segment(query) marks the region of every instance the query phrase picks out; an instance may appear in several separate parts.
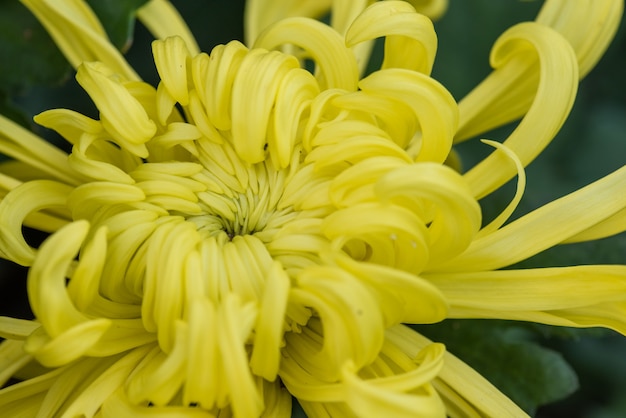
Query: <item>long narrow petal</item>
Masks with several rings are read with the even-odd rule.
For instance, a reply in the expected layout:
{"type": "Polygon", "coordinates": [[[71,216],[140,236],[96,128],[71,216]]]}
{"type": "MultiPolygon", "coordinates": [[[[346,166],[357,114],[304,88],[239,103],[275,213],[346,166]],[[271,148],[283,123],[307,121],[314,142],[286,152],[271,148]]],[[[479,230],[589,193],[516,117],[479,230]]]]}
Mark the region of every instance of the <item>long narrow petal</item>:
{"type": "Polygon", "coordinates": [[[0,153],[25,163],[61,181],[71,184],[77,184],[77,180],[74,173],[69,167],[67,161],[67,154],[36,135],[20,126],[4,116],[0,115],[0,153]]]}
{"type": "Polygon", "coordinates": [[[157,39],[164,39],[173,36],[178,36],[182,38],[193,56],[201,52],[194,37],[184,20],[173,5],[167,0],[150,0],[143,6],[137,10],[137,16],[140,20],[157,39]]]}
{"type": "Polygon", "coordinates": [[[537,209],[494,232],[474,241],[464,253],[449,261],[433,267],[434,271],[484,271],[500,268],[528,258],[569,238],[597,224],[626,208],[626,194],[623,189],[626,182],[626,166],[615,172],[579,190],[537,209]]]}
{"type": "Polygon", "coordinates": [[[61,2],[52,0],[20,0],[41,22],[55,41],[68,60],[75,69],[82,63],[86,61],[101,61],[128,80],[140,80],[140,78],[119,52],[111,43],[97,18],[86,2],[82,0],[73,0],[61,2]]]}

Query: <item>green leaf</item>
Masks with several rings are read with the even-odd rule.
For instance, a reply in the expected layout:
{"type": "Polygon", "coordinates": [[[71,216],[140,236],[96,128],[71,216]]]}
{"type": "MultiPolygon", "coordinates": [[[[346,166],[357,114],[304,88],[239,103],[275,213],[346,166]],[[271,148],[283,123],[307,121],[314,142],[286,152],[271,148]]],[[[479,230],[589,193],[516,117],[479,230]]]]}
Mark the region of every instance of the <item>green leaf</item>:
{"type": "Polygon", "coordinates": [[[12,0],[0,0],[0,6],[3,10],[0,14],[0,56],[3,62],[0,66],[0,92],[15,92],[34,84],[57,84],[69,74],[70,66],[47,33],[31,13],[19,2],[12,0]]]}
{"type": "Polygon", "coordinates": [[[94,11],[102,23],[110,39],[115,46],[122,51],[126,51],[132,43],[136,16],[136,10],[146,3],[148,0],[88,0],[89,5],[94,11]]]}
{"type": "Polygon", "coordinates": [[[578,388],[578,380],[574,371],[558,352],[543,347],[535,341],[537,335],[530,328],[514,322],[483,320],[448,320],[439,324],[424,326],[414,326],[416,330],[435,341],[443,342],[451,353],[456,355],[480,373],[527,412],[532,415],[539,406],[564,398],[578,388]]]}

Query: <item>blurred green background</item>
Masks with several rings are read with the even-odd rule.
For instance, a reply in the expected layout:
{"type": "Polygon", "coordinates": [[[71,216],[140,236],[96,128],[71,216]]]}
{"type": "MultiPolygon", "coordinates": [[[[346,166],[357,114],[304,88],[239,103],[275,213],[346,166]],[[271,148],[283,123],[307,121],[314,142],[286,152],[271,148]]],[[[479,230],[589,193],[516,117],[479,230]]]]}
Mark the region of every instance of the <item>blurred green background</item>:
{"type": "MultiPolygon", "coordinates": [[[[626,416],[626,339],[610,331],[561,329],[500,321],[447,321],[437,326],[419,327],[420,331],[446,344],[450,350],[471,364],[535,416],[544,418],[555,417],[615,418],[626,416]],[[577,379],[580,388],[561,401],[537,408],[576,389],[577,379]]],[[[581,84],[575,106],[565,126],[549,147],[527,168],[528,184],[525,195],[514,218],[591,182],[624,165],[626,161],[626,79],[623,74],[626,63],[626,30],[623,21],[616,38],[599,64],[581,84]]],[[[67,107],[95,117],[97,113],[87,96],[78,87],[68,66],[39,25],[17,1],[0,0],[0,112],[27,126],[60,146],[65,146],[60,138],[34,125],[31,120],[33,115],[50,108],[67,107]]],[[[491,46],[500,33],[517,22],[532,20],[541,6],[542,1],[492,0],[450,0],[449,12],[435,25],[439,38],[439,49],[433,75],[459,100],[489,73],[488,57],[491,46]]],[[[173,1],[187,21],[203,50],[209,52],[214,45],[242,38],[243,0],[210,0],[191,2],[173,1]]],[[[154,84],[158,78],[150,55],[150,37],[141,25],[134,26],[133,10],[144,1],[91,0],[116,45],[126,50],[128,59],[143,77],[154,84]]],[[[516,267],[554,266],[577,264],[626,263],[626,233],[591,243],[561,246],[538,255],[516,267]]],[[[3,261],[0,265],[0,315],[30,316],[24,289],[25,269],[3,261]]],[[[504,208],[515,192],[513,182],[481,202],[487,220],[504,208]]],[[[473,139],[457,147],[467,168],[492,150],[473,139]]],[[[511,132],[513,124],[481,136],[485,138],[501,140],[511,132]]],[[[31,238],[34,242],[44,238],[35,234],[31,238]]]]}

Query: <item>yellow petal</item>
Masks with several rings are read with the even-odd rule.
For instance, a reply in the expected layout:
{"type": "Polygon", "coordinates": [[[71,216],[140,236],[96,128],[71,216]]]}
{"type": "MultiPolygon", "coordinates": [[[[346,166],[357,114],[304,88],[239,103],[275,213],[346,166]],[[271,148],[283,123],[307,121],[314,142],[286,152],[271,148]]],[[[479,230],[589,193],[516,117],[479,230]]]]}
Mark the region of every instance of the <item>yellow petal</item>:
{"type": "Polygon", "coordinates": [[[77,69],[84,61],[98,61],[102,62],[127,80],[140,80],[140,78],[125,60],[122,55],[111,43],[96,16],[85,1],[81,0],[58,1],[44,0],[20,0],[39,19],[73,67],[77,69]]]}
{"type": "Polygon", "coordinates": [[[155,64],[161,81],[172,97],[183,106],[189,105],[189,96],[187,74],[188,76],[188,63],[190,65],[191,55],[182,37],[175,36],[160,40],[152,41],[152,50],[155,64]]]}
{"type": "MultiPolygon", "coordinates": [[[[502,393],[479,373],[450,353],[446,352],[443,359],[443,366],[437,379],[443,382],[474,407],[481,412],[481,416],[504,418],[518,418],[529,417],[526,413],[502,393]]],[[[432,342],[404,325],[398,325],[387,330],[386,337],[410,357],[414,356],[424,347],[432,342]]]]}
{"type": "Polygon", "coordinates": [[[385,1],[376,3],[369,7],[355,19],[346,34],[346,46],[351,47],[359,43],[375,39],[381,37],[385,37],[385,53],[382,68],[404,68],[420,72],[429,75],[432,69],[437,48],[437,38],[431,21],[425,16],[416,13],[414,8],[404,1],[385,1]]]}
{"type": "Polygon", "coordinates": [[[566,196],[545,205],[516,220],[494,232],[474,241],[465,252],[449,262],[445,262],[432,269],[438,271],[484,271],[500,268],[528,258],[569,238],[603,221],[626,207],[626,195],[623,190],[626,179],[626,166],[596,182],[566,196]]]}
{"type": "Polygon", "coordinates": [[[23,162],[34,168],[44,172],[56,179],[63,181],[69,184],[77,184],[78,181],[67,163],[67,154],[48,142],[30,132],[4,116],[0,115],[0,153],[23,162]]]}
{"type": "Polygon", "coordinates": [[[261,33],[254,44],[255,48],[275,49],[282,45],[293,44],[305,50],[317,64],[319,71],[316,75],[322,89],[338,88],[350,91],[356,90],[358,78],[358,70],[355,56],[345,45],[341,36],[335,31],[323,23],[307,18],[294,17],[282,20],[273,25],[261,33]]]}
{"type": "MultiPolygon", "coordinates": [[[[456,141],[461,141],[519,118],[527,112],[533,101],[533,92],[537,84],[538,76],[536,69],[528,63],[515,69],[496,68],[480,85],[459,103],[461,122],[456,141]],[[487,95],[491,96],[490,100],[485,99],[487,95]]],[[[616,32],[620,22],[623,10],[623,0],[603,0],[599,1],[571,2],[567,0],[550,0],[545,2],[536,20],[539,23],[555,29],[572,45],[579,68],[578,76],[580,80],[592,69],[603,54],[616,32]]]]}
{"type": "Polygon", "coordinates": [[[603,55],[618,30],[623,12],[624,2],[620,0],[606,0],[578,2],[573,3],[567,0],[548,0],[544,4],[536,19],[537,22],[551,27],[563,35],[571,44],[576,54],[579,65],[579,75],[581,79],[592,69],[603,55]]]}
{"type": "Polygon", "coordinates": [[[500,317],[498,311],[548,311],[584,307],[604,303],[608,305],[616,301],[622,301],[626,292],[626,266],[593,265],[595,266],[581,266],[476,272],[470,273],[435,274],[427,276],[428,280],[442,291],[454,310],[455,305],[479,310],[492,311],[493,317],[500,317]]]}
{"type": "Polygon", "coordinates": [[[246,2],[244,12],[244,28],[245,44],[250,46],[253,45],[258,36],[261,32],[272,24],[285,18],[298,16],[316,18],[321,17],[323,13],[329,9],[333,1],[329,0],[250,0],[246,2]]]}
{"type": "MultiPolygon", "coordinates": [[[[505,84],[509,73],[521,70],[538,58],[540,75],[539,83],[533,104],[522,121],[504,143],[513,152],[517,155],[524,166],[531,162],[548,144],[560,129],[571,109],[577,89],[578,71],[575,55],[569,43],[555,31],[535,23],[528,22],[516,25],[502,34],[494,46],[491,57],[493,66],[503,71],[494,73],[502,76],[497,83],[491,84],[499,88],[505,84]]],[[[476,197],[480,198],[490,193],[505,183],[517,173],[516,168],[507,163],[508,158],[503,151],[497,150],[468,171],[465,176],[476,197]]],[[[491,105],[492,98],[497,98],[499,93],[492,91],[487,81],[470,95],[478,100],[472,105],[481,112],[486,104],[491,105]]],[[[494,115],[499,112],[493,108],[494,115]]],[[[461,115],[464,110],[460,108],[461,115]]]]}
{"type": "Polygon", "coordinates": [[[25,217],[31,213],[50,207],[63,206],[72,190],[69,186],[60,183],[47,180],[37,180],[22,184],[9,192],[0,203],[0,253],[6,258],[21,265],[31,265],[35,257],[35,252],[26,242],[22,234],[22,227],[25,217]]]}
{"type": "Polygon", "coordinates": [[[139,19],[157,39],[165,39],[169,37],[176,36],[182,38],[193,56],[201,52],[197,44],[195,39],[189,28],[174,6],[168,0],[151,0],[137,10],[137,16],[139,19]]]}
{"type": "Polygon", "coordinates": [[[267,129],[277,96],[280,91],[281,83],[285,77],[286,73],[298,67],[297,60],[290,56],[274,51],[268,52],[258,48],[249,52],[242,60],[235,78],[232,91],[232,139],[235,150],[242,160],[249,163],[256,163],[262,161],[265,157],[265,146],[267,139],[267,129]]]}
{"type": "Polygon", "coordinates": [[[76,79],[83,88],[88,93],[100,112],[103,126],[114,138],[119,145],[141,157],[148,157],[143,144],[152,138],[156,131],[156,125],[148,116],[145,110],[140,104],[121,83],[113,79],[102,66],[91,63],[85,63],[78,68],[76,79]]]}
{"type": "Polygon", "coordinates": [[[250,366],[253,373],[270,381],[275,381],[279,368],[280,356],[280,348],[283,338],[283,324],[290,285],[290,280],[280,263],[274,261],[266,279],[259,313],[255,327],[255,339],[250,362],[250,366]]]}
{"type": "MultiPolygon", "coordinates": [[[[422,163],[404,166],[391,171],[380,178],[375,187],[376,195],[384,202],[392,202],[417,213],[423,212],[423,205],[427,202],[434,206],[430,209],[434,214],[428,228],[429,264],[436,264],[440,261],[449,259],[461,253],[471,243],[481,224],[481,215],[480,208],[461,176],[453,170],[446,166],[430,163],[422,163]]],[[[428,219],[423,213],[423,218],[428,219]]]]}
{"type": "Polygon", "coordinates": [[[367,93],[391,97],[409,106],[414,112],[421,126],[421,146],[415,161],[425,161],[442,162],[446,160],[452,145],[452,141],[458,121],[458,114],[455,101],[449,92],[433,79],[423,74],[403,69],[389,69],[376,72],[359,82],[359,87],[367,93]]]}

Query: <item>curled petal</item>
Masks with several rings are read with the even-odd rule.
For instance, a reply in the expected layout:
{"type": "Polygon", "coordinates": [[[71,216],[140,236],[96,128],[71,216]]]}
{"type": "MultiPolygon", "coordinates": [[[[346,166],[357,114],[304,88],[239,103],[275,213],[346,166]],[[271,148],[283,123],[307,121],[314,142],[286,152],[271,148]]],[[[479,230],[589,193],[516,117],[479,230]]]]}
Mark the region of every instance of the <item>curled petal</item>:
{"type": "Polygon", "coordinates": [[[342,371],[342,377],[349,389],[346,393],[346,402],[358,416],[383,416],[390,414],[394,417],[404,417],[408,418],[417,416],[430,417],[444,416],[444,407],[437,393],[432,386],[428,384],[436,375],[443,365],[443,356],[445,349],[442,344],[435,343],[422,349],[415,362],[420,364],[416,369],[400,375],[368,380],[361,379],[345,367],[342,371]],[[419,394],[401,393],[404,385],[410,388],[419,388],[419,394]]]}
{"type": "Polygon", "coordinates": [[[89,95],[99,110],[103,125],[107,130],[121,146],[141,157],[148,157],[143,144],[152,138],[156,131],[156,125],[148,116],[145,110],[141,105],[122,84],[112,78],[102,66],[85,62],[78,69],[76,79],[89,95]]]}
{"type": "Polygon", "coordinates": [[[198,92],[201,100],[205,105],[208,117],[211,122],[217,129],[224,130],[228,130],[231,128],[232,88],[241,61],[247,53],[248,49],[238,41],[232,41],[225,45],[218,45],[211,52],[206,78],[209,82],[204,85],[204,89],[198,92]]]}
{"type": "Polygon", "coordinates": [[[52,129],[61,135],[72,144],[76,144],[84,133],[95,135],[99,134],[102,130],[102,125],[97,121],[72,110],[66,109],[53,109],[42,112],[33,118],[36,123],[47,128],[52,129]]]}
{"type": "Polygon", "coordinates": [[[456,104],[450,93],[442,86],[430,77],[413,71],[402,69],[389,69],[376,72],[359,82],[359,87],[367,93],[377,95],[391,97],[409,106],[414,112],[421,126],[421,146],[415,161],[431,161],[440,163],[446,160],[452,145],[452,141],[458,122],[458,114],[456,104]]]}
{"type": "Polygon", "coordinates": [[[308,111],[312,99],[319,94],[319,87],[315,79],[306,70],[295,69],[287,73],[281,82],[277,92],[273,115],[268,137],[268,147],[270,155],[276,167],[286,168],[291,161],[295,144],[302,121],[308,111]]]}
{"type": "Polygon", "coordinates": [[[480,207],[460,175],[453,170],[446,166],[430,163],[423,163],[403,166],[383,175],[374,188],[378,197],[384,201],[389,201],[402,206],[416,213],[420,213],[424,219],[429,219],[424,211],[426,202],[433,204],[435,208],[425,207],[430,211],[435,211],[428,229],[429,243],[429,265],[436,265],[439,261],[447,260],[461,253],[471,243],[481,224],[481,216],[480,207]]]}
{"type": "Polygon", "coordinates": [[[355,206],[339,210],[326,217],[322,224],[322,232],[332,241],[335,248],[342,248],[354,259],[390,266],[414,273],[419,273],[427,263],[429,254],[428,233],[423,220],[414,212],[398,205],[374,203],[364,203],[355,206]]]}
{"type": "Polygon", "coordinates": [[[42,244],[29,272],[28,281],[28,291],[30,304],[34,314],[42,324],[47,334],[53,337],[75,326],[88,321],[87,317],[76,309],[67,292],[66,285],[66,277],[70,264],[76,255],[89,230],[89,224],[85,221],[79,221],[70,224],[58,231],[42,244]]]}
{"type": "Polygon", "coordinates": [[[7,258],[20,265],[31,265],[35,257],[35,252],[26,242],[22,234],[22,226],[27,215],[45,208],[64,206],[67,199],[72,190],[70,186],[47,180],[35,180],[21,185],[10,191],[0,202],[0,252],[7,258]]]}
{"type": "Polygon", "coordinates": [[[314,18],[321,17],[330,7],[334,2],[330,0],[248,0],[245,6],[244,13],[245,45],[253,45],[258,36],[261,32],[272,24],[280,20],[290,17],[300,16],[314,18]]]}
{"type": "Polygon", "coordinates": [[[395,325],[401,322],[422,324],[439,322],[447,317],[448,303],[439,289],[426,280],[412,274],[395,269],[370,263],[358,262],[344,256],[335,256],[333,259],[335,263],[353,274],[372,287],[372,294],[379,300],[378,304],[385,318],[387,326],[395,325]]]}
{"type": "Polygon", "coordinates": [[[255,43],[256,48],[265,48],[271,50],[285,44],[292,44],[302,48],[314,59],[319,67],[318,79],[322,90],[336,88],[352,91],[356,90],[358,78],[358,69],[355,57],[351,51],[345,47],[342,37],[335,31],[323,23],[310,19],[297,17],[282,20],[261,33],[255,43]]]}
{"type": "Polygon", "coordinates": [[[232,139],[235,150],[241,159],[249,163],[256,163],[262,161],[265,157],[264,149],[267,139],[267,131],[271,116],[283,80],[288,72],[299,67],[296,58],[274,51],[268,52],[258,48],[249,52],[242,60],[233,84],[232,97],[232,139]]]}
{"type": "MultiPolygon", "coordinates": [[[[474,411],[480,411],[480,416],[511,418],[529,417],[526,413],[502,393],[479,373],[449,352],[445,352],[443,360],[443,366],[434,384],[443,383],[467,404],[468,403],[475,408],[474,411]]],[[[386,335],[387,339],[410,357],[416,356],[420,350],[432,343],[431,341],[404,325],[398,325],[387,330],[386,335]]]]}
{"type": "Polygon", "coordinates": [[[416,13],[414,8],[405,1],[386,1],[375,3],[369,7],[355,19],[346,34],[346,44],[349,48],[359,43],[385,36],[385,55],[381,69],[392,68],[404,68],[420,72],[429,75],[432,69],[437,49],[437,38],[431,21],[425,16],[416,13]]]}
{"type": "Polygon", "coordinates": [[[35,357],[37,361],[46,367],[60,367],[78,359],[83,356],[95,345],[96,345],[105,333],[111,326],[111,321],[103,318],[99,318],[86,321],[66,330],[53,338],[49,337],[41,327],[27,338],[24,349],[35,357]]]}
{"type": "MultiPolygon", "coordinates": [[[[569,44],[559,33],[536,23],[528,22],[516,25],[503,33],[494,46],[491,57],[493,66],[502,69],[501,75],[505,78],[513,71],[531,63],[538,58],[540,75],[539,84],[534,101],[523,120],[506,140],[505,145],[518,156],[524,166],[531,162],[547,145],[562,126],[573,104],[577,89],[578,71],[575,54],[569,44]]],[[[505,183],[516,174],[517,170],[505,161],[509,159],[503,151],[497,150],[467,172],[465,176],[476,197],[480,198],[490,193],[505,183]]],[[[475,105],[479,109],[484,109],[486,104],[490,106],[491,97],[499,97],[486,83],[484,88],[480,86],[469,95],[482,96],[475,105]]]]}
{"type": "Polygon", "coordinates": [[[382,345],[383,318],[374,298],[369,289],[358,282],[354,276],[337,268],[319,266],[303,271],[298,277],[298,287],[293,290],[293,296],[298,303],[316,310],[320,317],[319,324],[323,329],[323,345],[321,351],[306,361],[316,363],[320,373],[324,374],[324,379],[338,378],[340,366],[347,360],[353,360],[357,368],[369,363],[376,357],[382,345]]]}
{"type": "Polygon", "coordinates": [[[526,177],[523,165],[517,156],[509,149],[504,145],[494,141],[482,140],[482,142],[492,146],[504,152],[515,165],[517,170],[518,179],[516,187],[516,192],[512,200],[502,212],[487,225],[482,228],[478,233],[475,238],[479,238],[493,232],[502,226],[509,218],[515,210],[522,198],[526,183],[526,177]]]}

